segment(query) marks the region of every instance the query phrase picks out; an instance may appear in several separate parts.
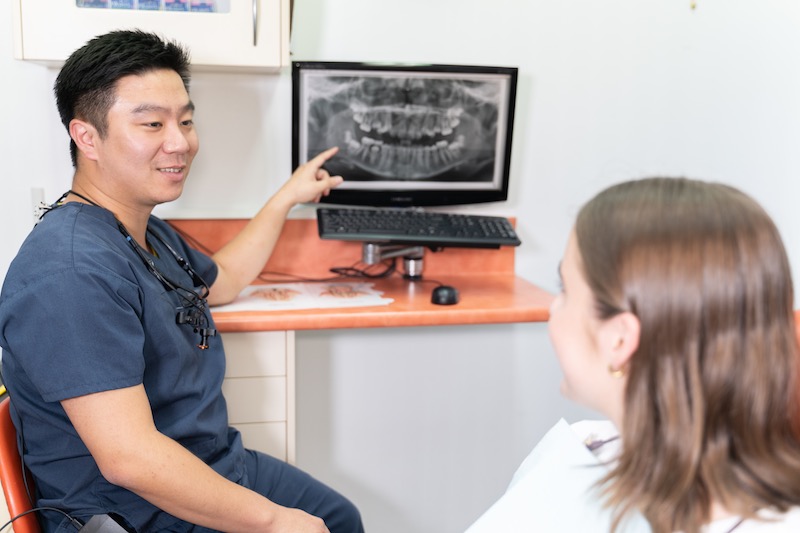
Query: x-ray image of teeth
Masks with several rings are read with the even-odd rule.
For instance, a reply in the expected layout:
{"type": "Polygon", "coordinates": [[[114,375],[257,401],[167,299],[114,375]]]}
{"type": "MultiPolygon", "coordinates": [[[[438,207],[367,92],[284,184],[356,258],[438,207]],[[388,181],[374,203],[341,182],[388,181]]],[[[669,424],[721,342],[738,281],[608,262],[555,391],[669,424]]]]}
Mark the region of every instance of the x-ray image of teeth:
{"type": "Polygon", "coordinates": [[[495,162],[499,110],[504,89],[499,82],[479,79],[472,80],[425,77],[400,77],[377,74],[366,76],[319,75],[308,77],[305,91],[308,122],[307,160],[329,146],[340,146],[340,152],[325,165],[331,174],[342,174],[349,182],[381,179],[401,181],[453,181],[492,182],[495,162]]]}

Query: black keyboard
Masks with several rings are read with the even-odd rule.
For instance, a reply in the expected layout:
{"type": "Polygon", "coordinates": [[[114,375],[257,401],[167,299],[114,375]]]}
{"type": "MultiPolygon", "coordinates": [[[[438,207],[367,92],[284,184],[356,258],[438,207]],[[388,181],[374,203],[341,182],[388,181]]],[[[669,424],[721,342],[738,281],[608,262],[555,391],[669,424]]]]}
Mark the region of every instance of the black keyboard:
{"type": "Polygon", "coordinates": [[[497,248],[501,246],[517,246],[521,243],[509,220],[502,217],[429,212],[412,209],[381,209],[319,208],[317,212],[318,229],[320,238],[324,239],[420,245],[435,247],[497,248]]]}

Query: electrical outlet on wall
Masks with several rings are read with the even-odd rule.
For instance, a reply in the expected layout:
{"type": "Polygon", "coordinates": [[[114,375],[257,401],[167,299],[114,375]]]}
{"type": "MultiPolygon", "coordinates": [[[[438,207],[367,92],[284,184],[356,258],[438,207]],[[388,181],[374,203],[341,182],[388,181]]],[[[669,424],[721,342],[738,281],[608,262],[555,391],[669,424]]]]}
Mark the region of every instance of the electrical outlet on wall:
{"type": "Polygon", "coordinates": [[[42,208],[45,204],[45,192],[44,188],[38,187],[32,187],[31,190],[31,198],[32,206],[33,222],[35,225],[38,221],[42,213],[42,208]]]}

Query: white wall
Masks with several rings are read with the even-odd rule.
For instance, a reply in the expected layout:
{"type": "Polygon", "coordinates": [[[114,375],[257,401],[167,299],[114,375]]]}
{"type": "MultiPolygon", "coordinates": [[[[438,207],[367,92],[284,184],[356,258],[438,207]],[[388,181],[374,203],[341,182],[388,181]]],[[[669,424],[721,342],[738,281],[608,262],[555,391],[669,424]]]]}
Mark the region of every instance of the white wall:
{"type": "MultiPolygon", "coordinates": [[[[517,217],[523,244],[518,251],[517,274],[555,291],[556,267],[573,217],[579,205],[605,185],[623,179],[655,174],[688,176],[729,182],[754,195],[773,214],[788,246],[796,278],[800,281],[800,148],[800,4],[792,0],[698,0],[694,11],[689,0],[569,0],[405,0],[308,0],[295,2],[293,51],[295,59],[398,61],[513,65],[521,67],[510,201],[473,209],[517,217]]],[[[587,414],[558,396],[560,375],[542,323],[497,326],[303,332],[298,333],[298,465],[344,491],[361,507],[369,531],[384,533],[449,533],[461,531],[500,494],[522,456],[558,417],[577,418],[587,414]]],[[[249,216],[290,172],[290,81],[286,71],[279,76],[196,74],[192,90],[203,147],[184,198],[158,211],[165,216],[249,216]]],[[[11,59],[9,11],[0,11],[0,148],[3,158],[0,269],[2,275],[30,226],[30,187],[39,185],[53,200],[70,185],[66,135],[57,118],[50,91],[55,72],[11,59]]]]}

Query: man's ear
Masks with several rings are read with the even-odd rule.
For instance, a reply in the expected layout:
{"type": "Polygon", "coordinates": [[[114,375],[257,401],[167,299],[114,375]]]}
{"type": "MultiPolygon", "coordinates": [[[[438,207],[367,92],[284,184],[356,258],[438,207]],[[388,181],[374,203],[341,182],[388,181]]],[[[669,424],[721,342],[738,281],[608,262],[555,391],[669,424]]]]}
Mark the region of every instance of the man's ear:
{"type": "Polygon", "coordinates": [[[89,160],[98,160],[96,142],[99,138],[99,134],[94,126],[84,120],[74,119],[69,122],[69,132],[71,137],[76,144],[79,151],[89,160]]]}
{"type": "Polygon", "coordinates": [[[638,348],[640,337],[640,321],[632,312],[622,312],[603,322],[599,337],[601,344],[602,352],[606,358],[610,369],[622,369],[638,348]]]}

